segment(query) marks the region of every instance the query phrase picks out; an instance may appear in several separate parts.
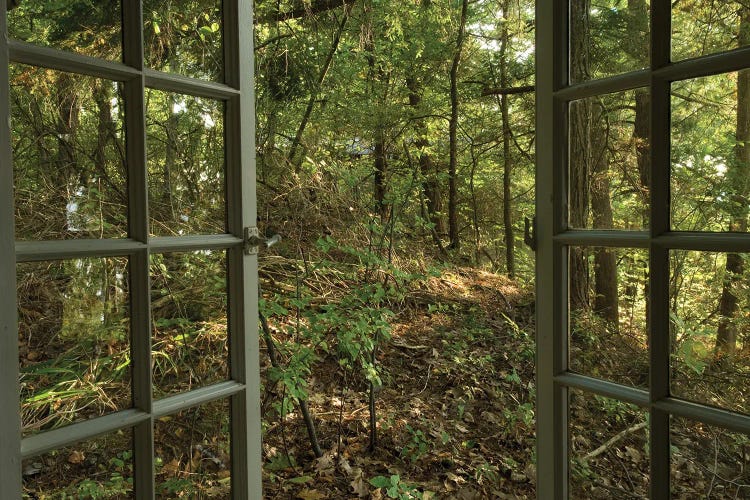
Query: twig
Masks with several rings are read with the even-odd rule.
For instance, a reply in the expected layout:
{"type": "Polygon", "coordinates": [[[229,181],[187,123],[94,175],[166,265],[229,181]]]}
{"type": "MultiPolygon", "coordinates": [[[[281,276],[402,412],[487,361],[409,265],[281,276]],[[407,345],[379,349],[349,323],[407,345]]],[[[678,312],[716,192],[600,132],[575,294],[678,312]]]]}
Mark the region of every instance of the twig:
{"type": "Polygon", "coordinates": [[[583,460],[588,461],[600,455],[605,452],[614,444],[629,434],[645,428],[648,424],[644,421],[620,432],[611,438],[599,447],[594,450],[583,457],[583,460]]]}
{"type": "MultiPolygon", "coordinates": [[[[312,450],[317,459],[324,455],[320,446],[314,422],[311,416],[307,400],[291,397],[298,405],[301,413],[307,430],[312,450]]],[[[259,313],[263,333],[263,337],[267,347],[269,358],[273,367],[279,370],[279,364],[275,346],[267,320],[263,314],[259,313]]]]}

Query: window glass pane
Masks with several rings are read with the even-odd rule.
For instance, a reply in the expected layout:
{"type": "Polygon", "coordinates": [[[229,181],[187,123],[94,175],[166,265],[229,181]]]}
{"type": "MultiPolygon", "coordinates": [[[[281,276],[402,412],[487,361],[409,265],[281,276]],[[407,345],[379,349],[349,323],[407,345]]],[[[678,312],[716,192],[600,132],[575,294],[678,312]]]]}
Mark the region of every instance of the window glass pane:
{"type": "Polygon", "coordinates": [[[748,303],[748,269],[750,265],[750,255],[701,252],[673,251],[670,256],[671,264],[670,294],[672,325],[672,393],[679,397],[736,411],[750,413],[750,329],[750,317],[748,303]]]}
{"type": "Polygon", "coordinates": [[[121,27],[122,23],[120,0],[110,0],[105,2],[98,0],[15,0],[7,2],[11,9],[8,14],[8,33],[11,38],[57,49],[75,52],[94,57],[111,60],[120,60],[122,53],[121,27]]]}
{"type": "Polygon", "coordinates": [[[151,297],[153,338],[154,395],[158,397],[171,393],[184,392],[228,379],[227,292],[226,251],[199,251],[195,253],[151,255],[151,297]]]}
{"type": "Polygon", "coordinates": [[[231,487],[230,420],[229,400],[224,400],[193,408],[156,420],[154,424],[156,492],[158,498],[230,498],[231,487]]]}
{"type": "Polygon", "coordinates": [[[223,26],[220,0],[143,0],[143,11],[145,46],[145,58],[147,66],[157,70],[174,73],[196,78],[218,81],[223,81],[223,26]]]}
{"type": "Polygon", "coordinates": [[[675,230],[696,231],[726,231],[747,232],[748,198],[750,187],[750,71],[735,72],[673,83],[671,104],[672,112],[672,168],[671,181],[672,203],[672,225],[675,230]]]}
{"type": "Polygon", "coordinates": [[[132,431],[127,429],[24,460],[22,466],[24,498],[45,499],[62,499],[135,498],[133,488],[132,431]]]}
{"type": "Polygon", "coordinates": [[[23,240],[93,238],[119,238],[127,236],[127,200],[123,103],[120,85],[115,82],[23,65],[11,65],[12,138],[13,142],[16,222],[16,239],[23,240]]]}
{"type": "Polygon", "coordinates": [[[649,67],[649,41],[650,35],[649,0],[570,0],[570,78],[573,83],[620,74],[649,67]]]}
{"type": "Polygon", "coordinates": [[[570,365],[572,370],[581,374],[604,379],[626,385],[644,388],[648,386],[647,304],[648,268],[648,254],[646,250],[629,249],[585,248],[575,247],[570,249],[570,365]]]}
{"type": "Polygon", "coordinates": [[[671,460],[672,498],[681,500],[698,499],[737,499],[750,497],[750,470],[747,466],[750,439],[747,435],[733,432],[682,418],[672,417],[670,433],[671,443],[671,460]]]}
{"type": "Polygon", "coordinates": [[[570,133],[569,156],[569,226],[578,229],[614,229],[639,230],[648,228],[650,167],[649,146],[650,116],[650,94],[646,88],[606,95],[571,102],[569,110],[569,127],[570,133]]]}
{"type": "Polygon", "coordinates": [[[147,105],[149,192],[150,221],[152,234],[159,236],[173,236],[197,234],[222,234],[226,232],[225,158],[224,149],[224,104],[218,101],[152,90],[146,92],[147,105]]]}
{"type": "Polygon", "coordinates": [[[731,0],[712,1],[700,0],[681,0],[677,2],[672,2],[672,53],[673,59],[677,60],[711,54],[750,44],[750,6],[745,1],[731,0]]]}
{"type": "Polygon", "coordinates": [[[583,499],[648,498],[649,485],[648,414],[634,405],[604,397],[592,395],[576,390],[570,390],[569,440],[570,444],[570,499],[583,499]]]}
{"type": "Polygon", "coordinates": [[[124,258],[107,258],[19,264],[17,276],[18,290],[20,376],[21,391],[20,398],[23,431],[25,435],[128,408],[131,404],[128,274],[128,260],[124,258]]]}

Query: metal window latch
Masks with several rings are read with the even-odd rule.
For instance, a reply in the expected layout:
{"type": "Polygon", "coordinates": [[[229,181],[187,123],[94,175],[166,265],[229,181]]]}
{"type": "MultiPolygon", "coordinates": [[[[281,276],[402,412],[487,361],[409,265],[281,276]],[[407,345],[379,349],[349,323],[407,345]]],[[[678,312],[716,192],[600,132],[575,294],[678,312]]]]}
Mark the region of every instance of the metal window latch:
{"type": "Polygon", "coordinates": [[[261,237],[257,227],[246,227],[244,230],[244,251],[245,255],[258,255],[260,245],[265,245],[266,248],[269,248],[282,240],[280,234],[275,234],[269,238],[261,237]]]}
{"type": "Polygon", "coordinates": [[[531,221],[528,217],[524,217],[524,243],[528,246],[534,251],[538,250],[537,249],[537,224],[536,217],[535,215],[531,221]]]}

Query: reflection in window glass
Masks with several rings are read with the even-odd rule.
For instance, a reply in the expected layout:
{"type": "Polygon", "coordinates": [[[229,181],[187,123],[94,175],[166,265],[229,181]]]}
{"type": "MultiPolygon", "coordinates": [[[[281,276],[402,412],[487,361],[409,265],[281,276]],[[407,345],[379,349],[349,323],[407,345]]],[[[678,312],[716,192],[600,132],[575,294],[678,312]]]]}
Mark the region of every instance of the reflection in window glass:
{"type": "Polygon", "coordinates": [[[11,8],[8,14],[8,33],[11,38],[43,46],[80,53],[88,56],[111,60],[120,60],[122,53],[122,41],[121,28],[122,22],[120,0],[103,1],[97,0],[25,0],[21,1],[7,2],[11,8]]]}
{"type": "Polygon", "coordinates": [[[224,137],[224,104],[219,101],[150,90],[146,94],[147,103],[149,198],[151,233],[158,236],[174,236],[204,234],[222,234],[226,232],[226,203],[224,137]]]}
{"type": "Polygon", "coordinates": [[[16,217],[16,238],[20,240],[91,238],[119,238],[127,236],[127,188],[123,123],[124,111],[120,85],[115,82],[23,65],[11,65],[12,134],[14,158],[14,186],[16,217]]]}
{"type": "Polygon", "coordinates": [[[574,101],[570,104],[569,115],[570,142],[569,147],[569,227],[577,229],[610,229],[643,230],[648,228],[650,167],[649,146],[650,116],[650,94],[647,89],[637,89],[632,91],[605,95],[574,101]]]}
{"type": "Polygon", "coordinates": [[[134,498],[133,477],[132,431],[127,429],[24,460],[22,465],[24,498],[47,499],[134,498]]]}
{"type": "Polygon", "coordinates": [[[143,10],[146,64],[151,68],[172,73],[178,73],[190,77],[223,82],[223,49],[221,0],[143,0],[143,10]]]}
{"type": "Polygon", "coordinates": [[[586,248],[573,247],[570,252],[571,265],[569,274],[571,299],[570,362],[571,370],[586,375],[636,387],[648,387],[647,293],[648,277],[648,251],[636,249],[586,248]]]}
{"type": "Polygon", "coordinates": [[[195,253],[151,255],[151,295],[153,339],[154,394],[158,397],[171,393],[184,392],[228,379],[227,292],[226,251],[199,251],[195,253]]]}
{"type": "Polygon", "coordinates": [[[128,275],[128,260],[124,258],[108,258],[19,264],[17,278],[19,325],[20,399],[23,431],[25,435],[128,408],[131,404],[128,275]]]}
{"type": "Polygon", "coordinates": [[[570,499],[648,498],[649,488],[649,460],[648,438],[649,432],[647,412],[631,404],[571,389],[570,396],[569,439],[570,445],[570,499]]]}
{"type": "Polygon", "coordinates": [[[672,2],[672,55],[674,60],[701,56],[728,50],[732,48],[750,45],[750,6],[746,1],[730,0],[713,1],[699,0],[682,0],[678,2],[672,2]]]}
{"type": "Polygon", "coordinates": [[[176,414],[159,419],[154,423],[156,492],[158,498],[230,498],[231,488],[230,421],[229,414],[229,400],[213,402],[203,406],[184,410],[176,414]]]}
{"type": "Polygon", "coordinates": [[[750,255],[704,252],[672,251],[671,256],[671,276],[670,283],[672,312],[672,392],[675,396],[739,412],[750,413],[750,338],[748,334],[750,323],[747,286],[750,255]]]}
{"type": "Polygon", "coordinates": [[[750,191],[750,84],[750,70],[677,82],[672,85],[671,107],[672,111],[671,194],[672,228],[685,231],[747,232],[748,198],[750,191]]]}
{"type": "Polygon", "coordinates": [[[733,432],[683,418],[672,417],[670,425],[670,441],[671,483],[672,498],[681,500],[700,499],[723,499],[730,500],[750,497],[750,470],[747,466],[747,451],[750,446],[750,437],[744,434],[733,432]]]}
{"type": "Polygon", "coordinates": [[[616,75],[649,67],[649,41],[650,35],[649,0],[571,0],[570,15],[570,78],[573,83],[616,75]]]}

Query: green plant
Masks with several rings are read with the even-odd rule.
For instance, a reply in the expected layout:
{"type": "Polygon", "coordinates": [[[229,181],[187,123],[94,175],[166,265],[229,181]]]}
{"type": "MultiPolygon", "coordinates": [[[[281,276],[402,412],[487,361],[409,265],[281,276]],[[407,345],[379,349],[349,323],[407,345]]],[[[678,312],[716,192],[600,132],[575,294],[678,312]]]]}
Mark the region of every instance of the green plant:
{"type": "Polygon", "coordinates": [[[385,489],[389,498],[401,500],[406,500],[422,498],[424,497],[417,488],[402,481],[398,474],[394,474],[389,477],[381,476],[377,476],[369,480],[371,485],[377,488],[385,489]]]}
{"type": "Polygon", "coordinates": [[[499,479],[499,470],[498,466],[491,464],[487,462],[484,462],[477,467],[474,474],[474,478],[476,479],[477,483],[481,485],[488,481],[491,483],[496,483],[499,479]]]}
{"type": "Polygon", "coordinates": [[[423,431],[414,428],[409,425],[405,425],[409,434],[409,438],[405,446],[402,448],[401,455],[409,459],[413,463],[417,461],[429,451],[429,443],[423,431]]]}

